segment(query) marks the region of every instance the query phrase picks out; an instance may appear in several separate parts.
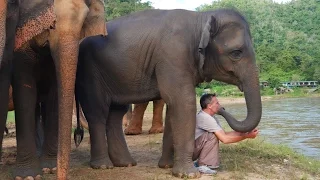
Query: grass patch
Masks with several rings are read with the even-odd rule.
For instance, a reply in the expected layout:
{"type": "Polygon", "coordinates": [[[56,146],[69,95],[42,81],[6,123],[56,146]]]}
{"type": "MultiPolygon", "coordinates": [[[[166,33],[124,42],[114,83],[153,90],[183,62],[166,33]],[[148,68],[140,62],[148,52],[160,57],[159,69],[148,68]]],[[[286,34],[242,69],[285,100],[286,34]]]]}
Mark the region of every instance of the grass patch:
{"type": "Polygon", "coordinates": [[[15,121],[15,116],[14,111],[10,111],[9,113],[8,111],[7,118],[7,122],[10,123],[14,123],[15,121]]]}
{"type": "Polygon", "coordinates": [[[297,169],[305,173],[311,174],[315,176],[320,176],[320,161],[309,158],[302,155],[294,151],[286,146],[280,145],[276,145],[266,142],[261,138],[257,138],[250,140],[246,140],[236,144],[228,144],[230,145],[221,144],[221,150],[222,168],[228,171],[235,171],[242,172],[241,174],[253,173],[257,171],[265,176],[272,176],[277,169],[272,167],[283,167],[297,169]]]}

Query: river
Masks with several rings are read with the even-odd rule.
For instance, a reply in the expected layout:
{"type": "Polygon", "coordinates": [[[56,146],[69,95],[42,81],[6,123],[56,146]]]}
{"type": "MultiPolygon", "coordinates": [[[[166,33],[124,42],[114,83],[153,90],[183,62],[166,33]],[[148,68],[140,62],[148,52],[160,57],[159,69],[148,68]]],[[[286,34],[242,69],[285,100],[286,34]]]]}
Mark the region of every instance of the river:
{"type": "MultiPolygon", "coordinates": [[[[320,160],[320,97],[313,97],[311,98],[289,98],[262,102],[263,111],[261,121],[258,127],[260,132],[260,135],[268,141],[275,144],[284,144],[290,147],[296,151],[310,157],[315,158],[320,160]]],[[[237,118],[244,119],[247,113],[246,108],[243,104],[231,104],[224,106],[228,111],[237,118]]],[[[223,117],[219,116],[220,121],[223,121],[223,117]]]]}

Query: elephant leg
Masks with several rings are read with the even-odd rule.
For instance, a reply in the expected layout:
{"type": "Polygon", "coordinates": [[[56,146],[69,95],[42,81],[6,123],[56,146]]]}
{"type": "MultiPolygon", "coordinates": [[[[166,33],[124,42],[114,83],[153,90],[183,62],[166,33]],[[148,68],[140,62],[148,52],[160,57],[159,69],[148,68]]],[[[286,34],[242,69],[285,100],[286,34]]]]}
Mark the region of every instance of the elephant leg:
{"type": "Polygon", "coordinates": [[[122,121],[122,125],[125,127],[127,127],[129,123],[129,119],[130,121],[132,117],[132,103],[131,105],[130,103],[129,108],[127,112],[123,117],[122,121]]]}
{"type": "Polygon", "coordinates": [[[147,103],[135,104],[134,103],[134,108],[132,114],[132,118],[129,122],[129,126],[124,131],[126,135],[137,135],[142,133],[142,124],[144,113],[147,107],[149,102],[145,102],[147,103]]]}
{"type": "Polygon", "coordinates": [[[152,126],[149,131],[149,134],[160,133],[164,132],[163,131],[163,108],[165,103],[162,99],[160,100],[154,100],[153,103],[153,117],[152,126]]]}
{"type": "Polygon", "coordinates": [[[109,114],[106,126],[106,129],[108,145],[109,155],[111,160],[115,166],[120,167],[126,167],[133,166],[137,164],[136,162],[131,156],[128,149],[124,136],[122,128],[122,119],[123,115],[127,112],[128,108],[126,105],[116,105],[112,104],[110,107],[109,114]]]}
{"type": "Polygon", "coordinates": [[[195,139],[196,111],[196,103],[195,90],[192,81],[191,82],[192,77],[187,75],[185,76],[180,76],[186,73],[174,68],[173,68],[164,63],[165,64],[159,64],[156,69],[156,73],[160,94],[161,96],[168,106],[168,113],[166,119],[165,130],[163,138],[163,148],[162,161],[158,161],[160,166],[165,167],[163,160],[170,158],[170,153],[173,145],[174,153],[174,161],[172,171],[172,175],[180,177],[195,178],[200,176],[199,171],[194,166],[192,159],[194,148],[195,139]],[[171,129],[166,127],[171,124],[171,129]],[[169,76],[167,72],[173,72],[169,76]],[[178,90],[176,87],[183,87],[178,90]],[[169,122],[166,121],[168,117],[169,122]]]}
{"type": "Polygon", "coordinates": [[[106,139],[105,128],[105,124],[101,122],[92,122],[89,117],[87,120],[89,125],[90,139],[91,151],[91,155],[90,166],[95,169],[109,169],[113,168],[113,164],[109,156],[107,144],[106,139]]]}
{"type": "MultiPolygon", "coordinates": [[[[4,64],[3,62],[2,67],[0,70],[0,106],[0,154],[2,151],[2,144],[3,136],[6,124],[6,123],[8,111],[9,90],[11,73],[11,64],[4,64]]],[[[0,155],[0,162],[1,160],[1,153],[0,155]]]]}
{"type": "MultiPolygon", "coordinates": [[[[113,168],[113,165],[111,161],[109,156],[106,138],[106,123],[109,112],[109,104],[105,98],[105,92],[95,87],[101,87],[98,80],[88,75],[84,75],[85,77],[84,82],[77,82],[76,86],[76,91],[78,99],[79,99],[82,110],[88,123],[90,138],[91,153],[90,166],[95,169],[113,168]]],[[[77,75],[77,80],[81,79],[77,75]]]]}
{"type": "Polygon", "coordinates": [[[15,108],[16,131],[17,147],[16,167],[13,172],[14,177],[25,177],[30,176],[34,177],[41,174],[39,159],[36,152],[35,135],[35,113],[37,97],[37,88],[34,71],[35,67],[34,66],[36,58],[29,47],[26,47],[25,51],[28,55],[18,53],[13,62],[13,79],[12,83],[13,89],[13,96],[15,108]]]}
{"type": "Polygon", "coordinates": [[[54,85],[50,88],[49,93],[45,102],[44,127],[44,133],[43,152],[41,158],[41,165],[43,172],[48,173],[50,172],[53,173],[56,171],[57,158],[58,130],[58,108],[57,87],[55,81],[52,81],[54,85]]]}
{"type": "Polygon", "coordinates": [[[163,137],[162,155],[158,163],[158,166],[161,168],[172,168],[173,166],[174,150],[173,146],[173,142],[172,129],[170,121],[170,107],[167,106],[166,109],[165,124],[163,136],[163,137]]]}

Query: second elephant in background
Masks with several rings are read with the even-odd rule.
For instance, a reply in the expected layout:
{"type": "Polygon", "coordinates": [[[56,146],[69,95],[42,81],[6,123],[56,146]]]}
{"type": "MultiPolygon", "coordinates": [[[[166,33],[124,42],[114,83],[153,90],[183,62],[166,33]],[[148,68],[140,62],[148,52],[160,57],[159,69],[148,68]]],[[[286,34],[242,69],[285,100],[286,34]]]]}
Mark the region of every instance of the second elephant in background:
{"type": "MultiPolygon", "coordinates": [[[[126,135],[137,135],[142,133],[142,126],[144,115],[144,114],[149,103],[150,102],[145,102],[147,103],[134,104],[134,109],[133,107],[132,115],[127,116],[129,112],[126,114],[127,118],[123,118],[123,124],[128,127],[126,127],[125,131],[124,131],[126,135]]],[[[163,109],[165,102],[161,99],[159,100],[153,100],[153,112],[152,125],[148,132],[150,133],[148,134],[162,133],[163,131],[163,109]]]]}

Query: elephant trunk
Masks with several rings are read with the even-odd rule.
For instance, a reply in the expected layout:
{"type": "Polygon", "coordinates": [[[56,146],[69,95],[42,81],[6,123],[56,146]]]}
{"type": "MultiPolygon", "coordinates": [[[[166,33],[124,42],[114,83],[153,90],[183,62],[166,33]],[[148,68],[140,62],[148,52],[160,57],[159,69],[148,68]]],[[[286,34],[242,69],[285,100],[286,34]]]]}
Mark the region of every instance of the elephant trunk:
{"type": "MultiPolygon", "coordinates": [[[[241,121],[236,120],[232,115],[227,112],[222,108],[219,110],[219,114],[223,116],[226,120],[232,129],[239,132],[248,132],[254,129],[259,123],[261,118],[262,112],[262,108],[260,92],[258,79],[253,80],[255,81],[246,81],[243,85],[247,108],[247,116],[245,120],[241,121]]],[[[251,76],[254,77],[258,77],[256,76],[251,76]]]]}
{"type": "Polygon", "coordinates": [[[3,63],[3,56],[5,47],[6,37],[6,24],[7,8],[7,1],[5,0],[0,0],[0,69],[3,63]]]}

